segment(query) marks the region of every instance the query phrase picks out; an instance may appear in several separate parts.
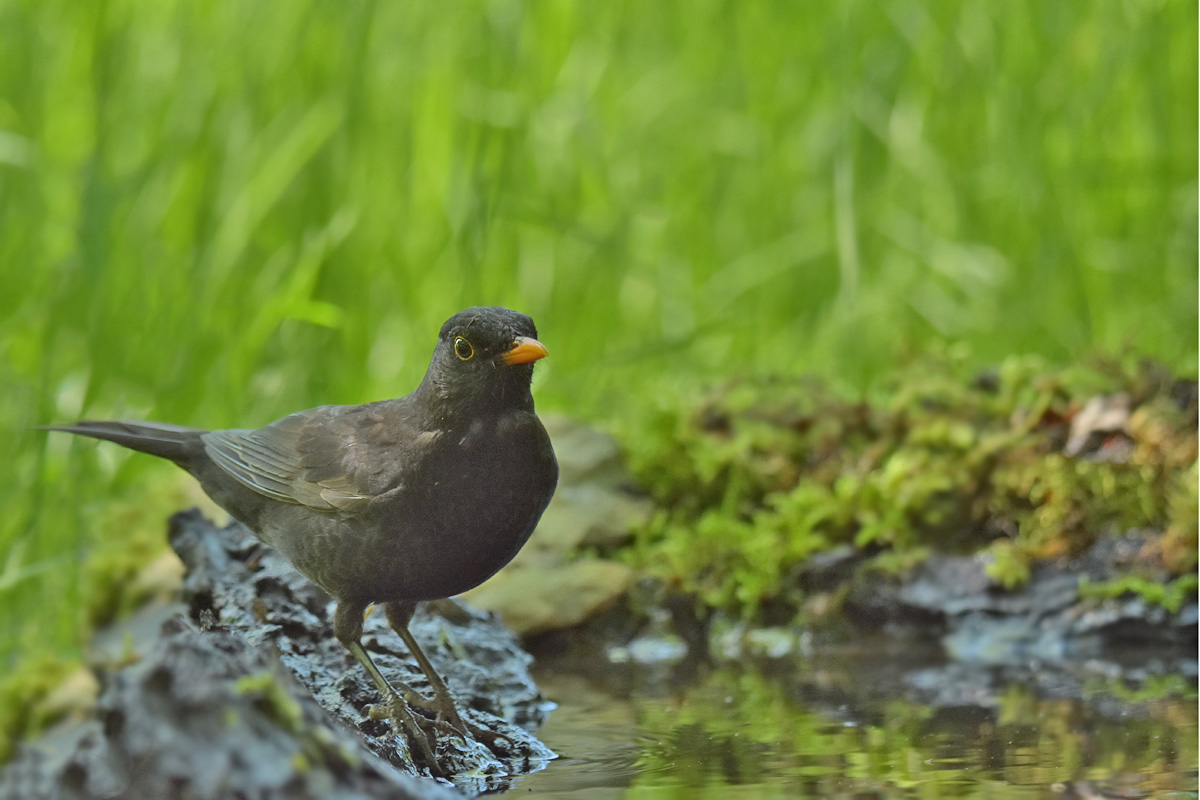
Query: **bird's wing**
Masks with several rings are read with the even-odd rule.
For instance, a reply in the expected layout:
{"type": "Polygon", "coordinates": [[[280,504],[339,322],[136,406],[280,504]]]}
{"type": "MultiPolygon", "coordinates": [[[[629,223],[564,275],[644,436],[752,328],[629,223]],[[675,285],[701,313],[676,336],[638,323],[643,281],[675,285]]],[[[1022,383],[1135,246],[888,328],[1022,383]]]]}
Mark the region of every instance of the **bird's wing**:
{"type": "Polygon", "coordinates": [[[394,429],[383,439],[376,435],[380,429],[378,415],[366,411],[369,407],[329,406],[296,413],[258,430],[221,430],[208,433],[201,437],[207,453],[214,463],[245,487],[272,499],[306,506],[320,511],[353,513],[364,509],[375,497],[393,487],[398,478],[395,452],[378,452],[401,443],[402,439],[394,429]]]}

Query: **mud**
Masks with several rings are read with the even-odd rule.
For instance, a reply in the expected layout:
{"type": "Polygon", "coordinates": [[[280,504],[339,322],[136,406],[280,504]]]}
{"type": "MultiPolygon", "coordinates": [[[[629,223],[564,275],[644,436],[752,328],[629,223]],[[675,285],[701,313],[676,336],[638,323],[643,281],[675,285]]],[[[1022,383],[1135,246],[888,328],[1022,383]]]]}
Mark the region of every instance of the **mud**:
{"type": "MultiPolygon", "coordinates": [[[[103,688],[92,716],[61,727],[24,746],[0,776],[0,797],[11,798],[288,798],[458,797],[505,788],[514,776],[542,769],[556,755],[523,727],[542,723],[551,707],[528,675],[531,658],[495,617],[448,600],[421,608],[410,627],[472,723],[501,736],[491,748],[444,731],[436,737],[436,764],[417,763],[406,739],[365,711],[380,700],[366,673],[332,635],[333,602],[237,523],[219,529],[194,510],[171,518],[169,540],[187,568],[180,605],[140,641],[126,642],[126,658],[96,670],[103,688]]],[[[385,675],[427,694],[429,686],[379,612],[368,618],[363,643],[385,675]]]]}

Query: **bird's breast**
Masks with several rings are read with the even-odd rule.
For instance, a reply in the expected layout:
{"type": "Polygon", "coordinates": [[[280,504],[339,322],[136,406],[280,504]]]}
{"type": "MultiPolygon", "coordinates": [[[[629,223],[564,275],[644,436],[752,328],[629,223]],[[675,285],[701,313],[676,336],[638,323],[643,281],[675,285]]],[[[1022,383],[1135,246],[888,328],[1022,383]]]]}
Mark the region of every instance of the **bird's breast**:
{"type": "Polygon", "coordinates": [[[459,594],[483,582],[511,560],[532,533],[554,491],[558,474],[557,462],[544,427],[533,413],[522,413],[500,418],[477,420],[456,435],[439,437],[439,446],[431,451],[421,468],[410,475],[398,497],[378,504],[378,534],[371,548],[379,579],[374,600],[439,598],[459,594]]]}

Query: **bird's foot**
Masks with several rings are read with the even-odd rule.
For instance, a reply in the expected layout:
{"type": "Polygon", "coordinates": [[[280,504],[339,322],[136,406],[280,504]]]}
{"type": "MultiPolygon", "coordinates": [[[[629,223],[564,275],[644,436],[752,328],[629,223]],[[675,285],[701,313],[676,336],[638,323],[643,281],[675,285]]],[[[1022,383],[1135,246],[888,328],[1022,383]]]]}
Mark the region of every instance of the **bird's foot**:
{"type": "Polygon", "coordinates": [[[466,741],[473,740],[483,744],[495,753],[501,754],[497,747],[500,742],[507,743],[502,749],[508,751],[512,746],[511,740],[502,734],[476,724],[463,715],[451,697],[439,698],[428,698],[407,686],[401,685],[396,688],[403,694],[403,702],[408,706],[430,715],[433,719],[428,719],[421,715],[415,715],[422,721],[427,721],[433,729],[447,736],[457,736],[466,741]]]}
{"type": "Polygon", "coordinates": [[[385,705],[372,705],[367,707],[367,714],[370,718],[379,720],[387,719],[397,733],[406,735],[410,744],[436,777],[446,777],[435,756],[436,744],[436,733],[425,729],[420,722],[429,723],[424,716],[413,713],[405,699],[394,691],[387,696],[385,705]]]}
{"type": "Polygon", "coordinates": [[[506,751],[511,749],[512,744],[508,737],[473,722],[462,714],[450,696],[429,699],[422,698],[428,708],[436,713],[436,721],[439,725],[444,726],[467,741],[473,740],[482,744],[498,755],[502,755],[501,751],[497,750],[497,744],[502,741],[508,744],[502,749],[506,751]]]}

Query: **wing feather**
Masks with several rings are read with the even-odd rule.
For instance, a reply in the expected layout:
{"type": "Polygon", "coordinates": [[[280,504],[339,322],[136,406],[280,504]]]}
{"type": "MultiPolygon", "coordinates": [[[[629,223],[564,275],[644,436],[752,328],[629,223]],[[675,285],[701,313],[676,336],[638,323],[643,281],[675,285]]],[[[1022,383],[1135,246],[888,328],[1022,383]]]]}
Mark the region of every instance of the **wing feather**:
{"type": "MultiPolygon", "coordinates": [[[[248,489],[278,501],[303,505],[318,511],[349,513],[361,511],[377,496],[400,482],[399,470],[392,463],[393,455],[375,451],[382,447],[395,446],[397,440],[391,436],[385,444],[374,444],[360,436],[360,432],[380,424],[379,409],[369,412],[370,406],[327,406],[291,415],[258,430],[222,430],[206,433],[201,438],[207,453],[214,463],[248,489]],[[395,476],[381,467],[392,464],[395,476]]],[[[433,442],[436,434],[415,432],[411,440],[420,449],[433,442]]]]}
{"type": "Polygon", "coordinates": [[[202,439],[207,454],[219,467],[248,488],[275,499],[287,502],[295,502],[290,493],[290,485],[295,473],[275,460],[264,461],[248,443],[253,431],[239,430],[222,430],[203,434],[202,439]]]}

